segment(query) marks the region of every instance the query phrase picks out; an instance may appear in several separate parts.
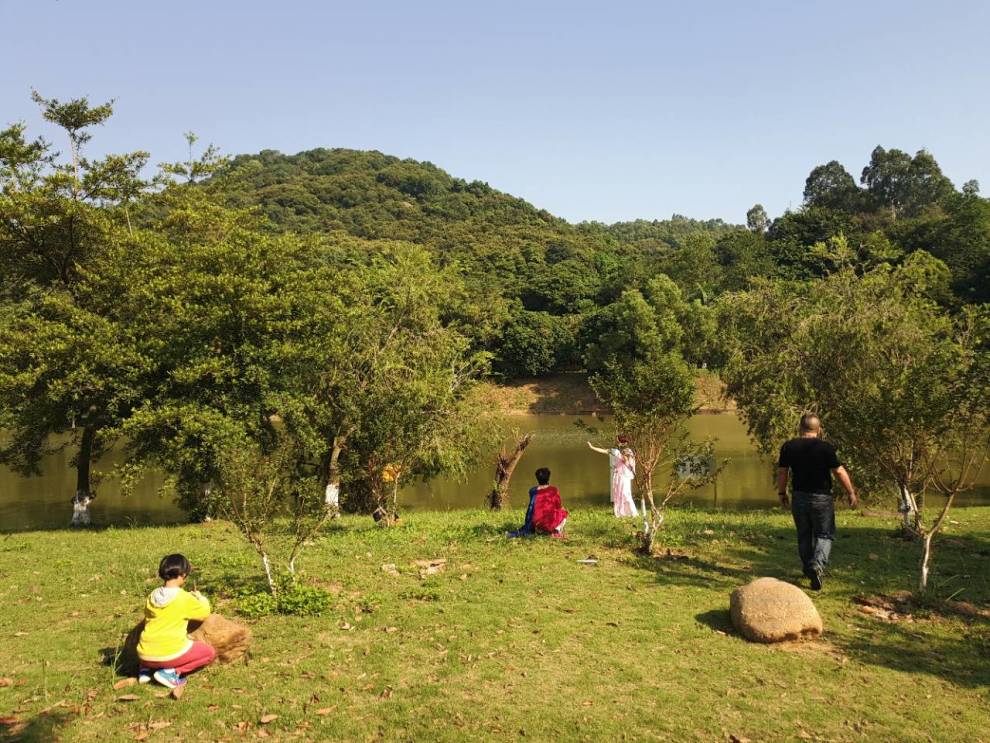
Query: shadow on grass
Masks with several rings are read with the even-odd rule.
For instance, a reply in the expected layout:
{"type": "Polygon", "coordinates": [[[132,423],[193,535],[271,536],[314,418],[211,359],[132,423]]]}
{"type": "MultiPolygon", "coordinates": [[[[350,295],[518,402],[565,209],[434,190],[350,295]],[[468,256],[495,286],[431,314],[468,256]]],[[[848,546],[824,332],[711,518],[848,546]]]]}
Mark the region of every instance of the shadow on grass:
{"type": "MultiPolygon", "coordinates": [[[[920,544],[897,537],[894,529],[850,523],[838,532],[824,594],[813,597],[834,629],[828,637],[835,647],[857,662],[908,673],[932,675],[963,687],[990,686],[990,622],[985,614],[966,613],[945,600],[959,593],[978,610],[990,603],[990,534],[983,532],[949,535],[936,543],[929,598],[915,604],[914,622],[886,622],[861,614],[851,599],[859,594],[882,595],[916,588],[920,544]]],[[[726,608],[731,590],[756,578],[769,576],[808,587],[800,572],[793,529],[768,525],[762,529],[728,540],[706,543],[703,537],[694,534],[669,556],[639,557],[633,563],[654,573],[658,584],[702,588],[724,593],[726,608]]],[[[696,614],[696,621],[717,631],[735,635],[727,608],[696,614]]]]}
{"type": "Polygon", "coordinates": [[[950,626],[934,628],[917,624],[875,622],[866,631],[860,631],[851,636],[832,637],[833,644],[858,662],[881,666],[908,673],[933,675],[962,687],[990,687],[990,633],[954,623],[950,626]]]}
{"type": "Polygon", "coordinates": [[[61,710],[49,710],[39,713],[25,721],[0,722],[0,741],[8,741],[22,743],[48,743],[60,739],[59,730],[67,724],[76,716],[72,713],[61,710]]]}
{"type": "Polygon", "coordinates": [[[694,617],[698,622],[714,630],[728,634],[735,634],[735,630],[731,620],[731,616],[729,610],[712,610],[698,614],[694,617]]]}
{"type": "Polygon", "coordinates": [[[636,555],[635,564],[644,569],[655,572],[658,583],[714,589],[724,588],[728,590],[751,580],[754,576],[753,571],[747,566],[733,566],[721,564],[713,560],[687,554],[674,553],[670,555],[662,554],[656,556],[636,555]]]}

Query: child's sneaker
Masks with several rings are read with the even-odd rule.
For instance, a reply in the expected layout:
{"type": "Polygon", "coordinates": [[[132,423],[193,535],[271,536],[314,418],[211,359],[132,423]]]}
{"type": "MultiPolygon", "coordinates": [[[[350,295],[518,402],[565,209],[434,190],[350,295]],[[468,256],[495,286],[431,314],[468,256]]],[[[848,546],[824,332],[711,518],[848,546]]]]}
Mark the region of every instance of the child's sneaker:
{"type": "Polygon", "coordinates": [[[565,539],[565,536],[563,532],[564,531],[558,530],[555,531],[550,534],[551,538],[560,539],[565,539]]]}
{"type": "Polygon", "coordinates": [[[155,680],[162,685],[167,687],[173,689],[186,683],[186,679],[182,678],[174,669],[160,669],[155,671],[153,675],[155,680]]]}
{"type": "Polygon", "coordinates": [[[153,670],[146,668],[140,668],[138,674],[138,680],[139,684],[146,684],[150,683],[153,677],[153,670]]]}

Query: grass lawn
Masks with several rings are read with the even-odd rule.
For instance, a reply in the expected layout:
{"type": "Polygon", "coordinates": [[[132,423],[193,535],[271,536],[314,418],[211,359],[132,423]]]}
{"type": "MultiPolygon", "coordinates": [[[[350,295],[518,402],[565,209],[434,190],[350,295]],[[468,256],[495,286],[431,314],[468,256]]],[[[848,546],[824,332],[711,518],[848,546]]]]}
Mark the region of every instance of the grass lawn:
{"type": "MultiPolygon", "coordinates": [[[[617,522],[603,511],[573,513],[568,540],[505,540],[501,535],[522,513],[465,512],[412,514],[391,530],[378,529],[368,518],[347,517],[333,524],[302,559],[306,581],[334,592],[334,608],[320,617],[270,616],[251,622],[256,641],[247,662],[214,667],[192,677],[181,701],[170,700],[154,685],[114,690],[115,671],[103,661],[137,619],[161,555],[180,550],[196,565],[195,581],[225,614],[236,613],[235,590],[258,584],[259,564],[226,523],[172,527],[18,533],[0,536],[0,679],[0,732],[9,739],[93,741],[132,740],[455,740],[497,739],[739,741],[990,741],[990,620],[943,611],[915,610],[912,621],[887,622],[862,613],[851,597],[914,588],[919,546],[892,537],[894,519],[841,510],[831,575],[816,602],[826,625],[823,640],[784,647],[749,644],[733,633],[726,610],[731,589],[764,574],[800,582],[790,516],[780,512],[728,513],[676,509],[669,517],[666,538],[674,556],[650,560],[634,554],[633,524],[617,522]],[[443,571],[423,577],[415,560],[445,558],[443,571]],[[600,560],[594,567],[577,563],[591,554],[600,560]]],[[[935,552],[934,593],[986,607],[990,601],[990,508],[959,509],[935,552]]]]}

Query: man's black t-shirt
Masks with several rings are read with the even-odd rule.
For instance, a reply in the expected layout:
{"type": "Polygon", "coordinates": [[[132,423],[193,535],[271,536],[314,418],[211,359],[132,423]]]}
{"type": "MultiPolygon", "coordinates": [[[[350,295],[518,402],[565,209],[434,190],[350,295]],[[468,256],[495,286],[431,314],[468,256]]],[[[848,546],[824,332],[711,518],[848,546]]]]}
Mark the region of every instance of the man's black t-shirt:
{"type": "Polygon", "coordinates": [[[840,466],[835,447],[830,443],[814,437],[802,437],[787,441],[781,448],[777,466],[790,468],[792,475],[792,486],[794,491],[813,493],[831,493],[831,478],[830,471],[840,466]]]}

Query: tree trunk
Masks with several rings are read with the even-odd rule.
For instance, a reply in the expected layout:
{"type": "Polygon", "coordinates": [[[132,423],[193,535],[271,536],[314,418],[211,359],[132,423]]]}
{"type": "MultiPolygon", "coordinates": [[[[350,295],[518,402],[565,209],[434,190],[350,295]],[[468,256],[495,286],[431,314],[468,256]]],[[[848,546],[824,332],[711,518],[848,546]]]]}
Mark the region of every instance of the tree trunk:
{"type": "Polygon", "coordinates": [[[931,543],[934,536],[934,532],[930,532],[924,536],[919,579],[919,591],[926,592],[929,572],[929,566],[931,554],[931,543]]]}
{"type": "Polygon", "coordinates": [[[900,502],[899,509],[902,515],[902,527],[905,532],[909,532],[920,526],[920,515],[918,511],[917,502],[914,495],[906,485],[899,485],[900,502]]]}
{"type": "Polygon", "coordinates": [[[641,483],[641,506],[644,523],[642,543],[641,544],[643,552],[648,555],[653,554],[659,529],[663,522],[663,514],[657,509],[653,495],[652,480],[652,472],[644,467],[641,472],[642,478],[641,483]]]}
{"type": "Polygon", "coordinates": [[[948,496],[944,505],[939,515],[931,527],[927,531],[923,533],[923,546],[919,578],[919,587],[920,591],[925,591],[927,587],[931,554],[931,544],[936,534],[939,533],[945,522],[954,500],[957,490],[953,490],[948,496]]]}
{"type": "Polygon", "coordinates": [[[340,511],[339,497],[340,493],[340,475],[339,458],[342,452],[346,437],[335,436],[330,453],[327,459],[325,470],[324,507],[333,519],[339,517],[340,511]]]}
{"type": "Polygon", "coordinates": [[[489,498],[491,510],[501,510],[507,499],[510,482],[513,472],[533,437],[533,433],[528,433],[519,438],[512,453],[508,455],[503,447],[496,459],[496,468],[494,485],[489,498]]]}
{"type": "Polygon", "coordinates": [[[91,486],[91,466],[96,430],[92,425],[84,427],[76,462],[77,485],[74,497],[72,498],[73,512],[71,526],[86,526],[91,525],[90,504],[94,497],[91,486]]]}

